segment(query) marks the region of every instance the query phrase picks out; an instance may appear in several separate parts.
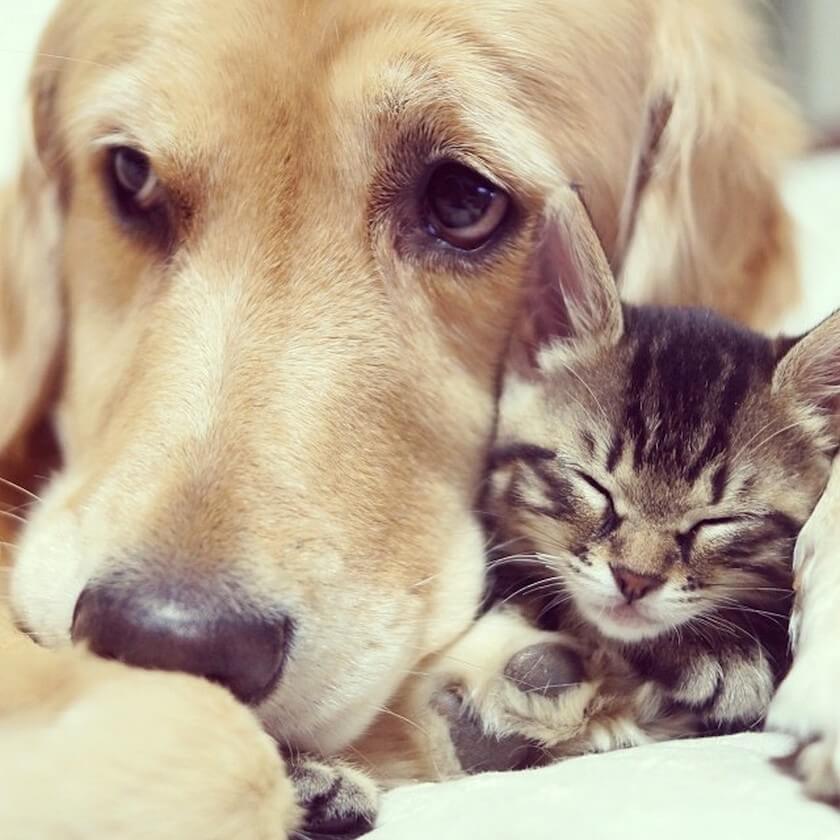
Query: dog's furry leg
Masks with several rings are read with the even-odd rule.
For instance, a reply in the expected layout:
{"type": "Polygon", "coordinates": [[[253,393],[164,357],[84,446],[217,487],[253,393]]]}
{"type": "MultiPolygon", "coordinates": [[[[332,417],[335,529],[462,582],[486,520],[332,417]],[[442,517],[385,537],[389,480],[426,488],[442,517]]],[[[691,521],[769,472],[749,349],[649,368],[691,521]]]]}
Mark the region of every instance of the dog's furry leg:
{"type": "Polygon", "coordinates": [[[0,705],[0,838],[20,838],[97,840],[104,837],[139,840],[153,836],[158,840],[285,840],[300,821],[291,785],[273,741],[262,730],[254,715],[224,690],[193,677],[133,669],[74,650],[55,651],[39,648],[15,630],[5,605],[0,602],[0,666],[4,673],[0,705]]]}
{"type": "Polygon", "coordinates": [[[379,803],[379,791],[374,781],[360,771],[343,762],[333,761],[329,762],[304,756],[290,759],[289,764],[290,777],[295,790],[296,800],[304,815],[300,834],[293,834],[293,838],[312,840],[323,838],[333,840],[352,840],[365,834],[373,829],[379,803]]]}
{"type": "Polygon", "coordinates": [[[768,728],[791,733],[798,740],[798,749],[785,764],[802,779],[809,795],[840,804],[840,647],[837,642],[840,637],[840,459],[836,459],[825,494],[800,534],[795,551],[795,573],[796,602],[791,628],[795,657],[791,671],[779,689],[768,716],[768,728]]]}

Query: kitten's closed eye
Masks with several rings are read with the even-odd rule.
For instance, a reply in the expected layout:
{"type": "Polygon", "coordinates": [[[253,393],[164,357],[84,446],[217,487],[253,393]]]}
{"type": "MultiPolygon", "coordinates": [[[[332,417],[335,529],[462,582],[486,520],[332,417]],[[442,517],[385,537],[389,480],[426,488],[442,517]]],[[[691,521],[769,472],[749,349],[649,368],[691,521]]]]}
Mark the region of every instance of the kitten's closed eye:
{"type": "Polygon", "coordinates": [[[604,516],[595,538],[602,539],[617,529],[622,521],[617,512],[613,495],[605,486],[589,475],[580,470],[575,469],[574,473],[590,491],[588,495],[590,500],[604,505],[604,516]]]}
{"type": "Polygon", "coordinates": [[[688,529],[680,534],[680,537],[695,539],[699,537],[706,539],[712,539],[731,536],[736,531],[740,530],[745,526],[759,522],[761,517],[750,515],[742,515],[744,516],[713,517],[702,519],[696,522],[688,529]]]}
{"type": "Polygon", "coordinates": [[[775,526],[776,514],[741,514],[730,516],[721,516],[705,518],[697,521],[689,528],[677,535],[677,539],[682,545],[700,543],[730,543],[762,527],[770,526],[774,536],[777,535],[775,526]]]}

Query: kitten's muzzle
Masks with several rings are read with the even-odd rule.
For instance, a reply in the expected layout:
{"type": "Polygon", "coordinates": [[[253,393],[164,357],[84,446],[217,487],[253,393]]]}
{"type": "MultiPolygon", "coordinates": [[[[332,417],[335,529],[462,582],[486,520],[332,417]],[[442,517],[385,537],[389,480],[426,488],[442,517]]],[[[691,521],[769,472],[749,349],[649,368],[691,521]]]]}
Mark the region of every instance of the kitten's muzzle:
{"type": "Polygon", "coordinates": [[[661,587],[664,583],[664,578],[640,574],[621,566],[610,565],[610,568],[614,579],[619,590],[629,605],[630,604],[643,598],[650,593],[661,587]]]}

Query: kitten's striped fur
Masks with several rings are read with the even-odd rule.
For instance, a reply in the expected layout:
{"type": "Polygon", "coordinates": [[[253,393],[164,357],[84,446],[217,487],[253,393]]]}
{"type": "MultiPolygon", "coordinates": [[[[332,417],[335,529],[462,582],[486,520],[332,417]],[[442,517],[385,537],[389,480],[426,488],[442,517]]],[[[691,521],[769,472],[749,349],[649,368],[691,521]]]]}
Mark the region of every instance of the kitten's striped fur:
{"type": "MultiPolygon", "coordinates": [[[[791,563],[796,537],[825,487],[838,439],[816,376],[808,377],[808,357],[826,354],[820,343],[836,341],[838,315],[803,340],[768,339],[706,311],[620,305],[614,280],[581,203],[576,201],[546,232],[545,260],[526,303],[527,315],[505,377],[487,501],[502,543],[517,557],[495,563],[506,601],[521,591],[529,614],[539,616],[542,628],[565,631],[584,645],[588,681],[595,689],[573,738],[548,744],[557,756],[594,748],[594,720],[639,724],[639,740],[657,731],[672,734],[750,727],[762,721],[775,687],[788,666],[788,621],[793,600],[791,563]]],[[[568,731],[567,722],[543,711],[542,727],[550,717],[558,731],[568,731]]]]}

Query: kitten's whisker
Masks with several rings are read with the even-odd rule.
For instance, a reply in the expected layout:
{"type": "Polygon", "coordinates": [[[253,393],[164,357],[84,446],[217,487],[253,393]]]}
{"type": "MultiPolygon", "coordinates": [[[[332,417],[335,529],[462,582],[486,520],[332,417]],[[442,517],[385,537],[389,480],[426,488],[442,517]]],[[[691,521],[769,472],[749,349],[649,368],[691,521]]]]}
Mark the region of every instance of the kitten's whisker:
{"type": "MultiPolygon", "coordinates": [[[[560,362],[564,369],[579,381],[589,393],[604,419],[609,423],[609,417],[592,389],[585,381],[568,363],[562,361],[560,362]]],[[[567,393],[566,397],[568,400],[569,396],[567,393]]]]}
{"type": "Polygon", "coordinates": [[[521,537],[513,537],[496,544],[492,544],[492,535],[488,540],[486,551],[491,554],[501,551],[520,541],[521,537]]]}
{"type": "Polygon", "coordinates": [[[538,555],[534,554],[523,554],[519,555],[511,555],[493,559],[486,564],[486,569],[491,570],[508,565],[513,565],[517,563],[528,564],[534,565],[540,559],[538,555]]]}
{"type": "Polygon", "coordinates": [[[748,451],[752,457],[762,448],[774,439],[787,431],[788,431],[802,425],[802,421],[798,421],[787,425],[779,429],[748,451]]]}
{"type": "Polygon", "coordinates": [[[548,578],[526,584],[513,592],[500,602],[499,606],[503,606],[512,600],[523,596],[526,594],[533,594],[541,591],[555,589],[564,582],[559,578],[548,578]]]}
{"type": "Polygon", "coordinates": [[[775,418],[768,421],[758,429],[758,431],[749,439],[745,443],[738,452],[733,460],[734,462],[738,462],[743,454],[748,451],[748,449],[753,442],[755,440],[769,428],[775,422],[775,418]]]}
{"type": "Polygon", "coordinates": [[[39,502],[43,500],[36,494],[24,487],[6,478],[0,477],[0,484],[1,484],[17,492],[19,492],[29,497],[33,502],[39,502]]]}

